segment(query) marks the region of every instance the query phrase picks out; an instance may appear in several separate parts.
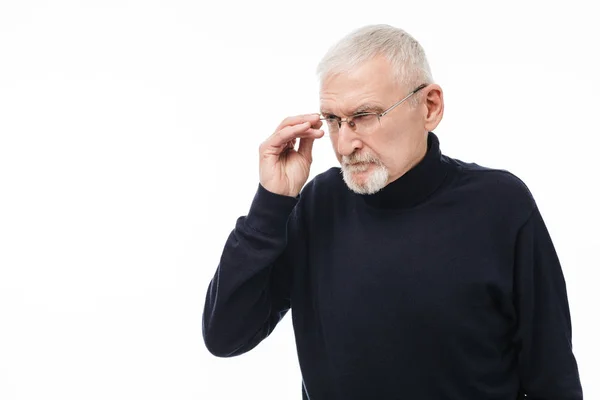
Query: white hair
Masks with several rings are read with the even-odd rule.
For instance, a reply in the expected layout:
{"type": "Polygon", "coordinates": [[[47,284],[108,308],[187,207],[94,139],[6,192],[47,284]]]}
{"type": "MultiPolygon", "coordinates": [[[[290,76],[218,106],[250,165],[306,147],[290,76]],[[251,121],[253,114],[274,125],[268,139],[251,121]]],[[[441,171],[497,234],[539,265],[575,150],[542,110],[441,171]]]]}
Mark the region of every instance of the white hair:
{"type": "MultiPolygon", "coordinates": [[[[379,24],[365,26],[350,33],[329,49],[317,67],[317,74],[321,85],[328,76],[347,72],[360,65],[378,56],[383,56],[390,62],[395,73],[395,77],[400,84],[411,90],[423,83],[429,84],[434,82],[424,50],[417,40],[403,30],[389,25],[379,24]]],[[[416,104],[417,99],[415,95],[410,99],[412,104],[416,104]]]]}

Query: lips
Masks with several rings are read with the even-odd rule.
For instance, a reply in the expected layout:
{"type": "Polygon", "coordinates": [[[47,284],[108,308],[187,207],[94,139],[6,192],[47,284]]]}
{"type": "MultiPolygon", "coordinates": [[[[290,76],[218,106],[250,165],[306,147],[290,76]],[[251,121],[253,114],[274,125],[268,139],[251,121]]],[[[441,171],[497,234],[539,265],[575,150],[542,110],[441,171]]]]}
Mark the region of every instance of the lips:
{"type": "Polygon", "coordinates": [[[350,171],[357,172],[363,172],[367,170],[372,163],[366,162],[361,162],[357,163],[351,164],[346,164],[346,166],[350,171]]]}

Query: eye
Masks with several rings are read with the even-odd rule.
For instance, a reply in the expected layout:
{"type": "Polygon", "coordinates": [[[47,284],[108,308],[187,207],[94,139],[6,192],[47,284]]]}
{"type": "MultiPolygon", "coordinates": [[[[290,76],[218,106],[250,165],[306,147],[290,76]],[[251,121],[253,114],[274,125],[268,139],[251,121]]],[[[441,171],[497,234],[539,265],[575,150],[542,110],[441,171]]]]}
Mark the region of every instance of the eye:
{"type": "Polygon", "coordinates": [[[357,131],[365,133],[377,128],[378,115],[373,113],[361,113],[355,115],[352,120],[350,126],[357,130],[357,131]]]}
{"type": "Polygon", "coordinates": [[[371,120],[376,118],[376,115],[372,113],[361,113],[354,115],[351,119],[357,123],[360,123],[371,120]]]}

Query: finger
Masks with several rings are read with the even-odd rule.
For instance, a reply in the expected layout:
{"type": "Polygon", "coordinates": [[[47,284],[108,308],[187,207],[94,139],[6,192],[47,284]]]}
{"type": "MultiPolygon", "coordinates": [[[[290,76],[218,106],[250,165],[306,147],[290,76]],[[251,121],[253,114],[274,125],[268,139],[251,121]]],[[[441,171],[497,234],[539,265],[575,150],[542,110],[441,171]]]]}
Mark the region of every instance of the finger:
{"type": "Polygon", "coordinates": [[[297,125],[307,121],[312,124],[318,122],[321,115],[317,114],[305,114],[301,115],[290,117],[285,118],[280,124],[275,131],[279,131],[287,126],[297,125]]]}
{"type": "MultiPolygon", "coordinates": [[[[302,136],[300,139],[300,141],[304,140],[301,138],[308,139],[316,139],[320,138],[324,136],[324,131],[316,129],[310,129],[306,131],[309,132],[313,133],[311,135],[306,137],[302,136]]],[[[297,143],[297,138],[294,138],[292,141],[288,142],[288,147],[292,148],[290,149],[295,149],[296,141],[297,143]]]]}
{"type": "Polygon", "coordinates": [[[310,122],[305,122],[303,123],[286,127],[277,132],[272,136],[268,142],[269,145],[276,147],[280,146],[287,142],[291,141],[292,139],[304,137],[315,137],[319,135],[321,131],[310,128],[310,122]]]}
{"type": "MultiPolygon", "coordinates": [[[[323,136],[324,136],[324,131],[315,129],[308,129],[306,134],[310,133],[310,135],[305,135],[303,134],[298,137],[287,143],[287,147],[294,150],[297,142],[297,140],[299,137],[301,141],[303,139],[301,138],[310,139],[317,139],[323,136]]],[[[281,146],[286,146],[285,144],[281,146]]]]}
{"type": "Polygon", "coordinates": [[[312,152],[313,146],[315,139],[313,138],[302,138],[299,145],[298,152],[304,158],[310,162],[312,162],[312,152]]]}
{"type": "Polygon", "coordinates": [[[287,143],[286,149],[292,150],[295,149],[296,144],[297,140],[298,139],[293,139],[293,140],[287,143]]]}
{"type": "Polygon", "coordinates": [[[307,130],[307,133],[309,133],[317,137],[320,137],[325,132],[321,129],[315,129],[311,128],[307,130]]]}

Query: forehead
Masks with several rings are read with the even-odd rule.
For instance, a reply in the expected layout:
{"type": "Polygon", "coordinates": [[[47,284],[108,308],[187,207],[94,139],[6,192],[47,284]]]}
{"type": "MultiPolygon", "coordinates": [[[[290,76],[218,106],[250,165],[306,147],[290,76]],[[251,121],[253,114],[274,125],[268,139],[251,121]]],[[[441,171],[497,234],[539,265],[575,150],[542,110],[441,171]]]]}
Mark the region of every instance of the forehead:
{"type": "Polygon", "coordinates": [[[383,106],[391,101],[398,90],[391,66],[385,58],[377,58],[358,66],[350,71],[326,76],[320,87],[320,101],[321,111],[351,113],[358,107],[366,103],[383,106]]]}

